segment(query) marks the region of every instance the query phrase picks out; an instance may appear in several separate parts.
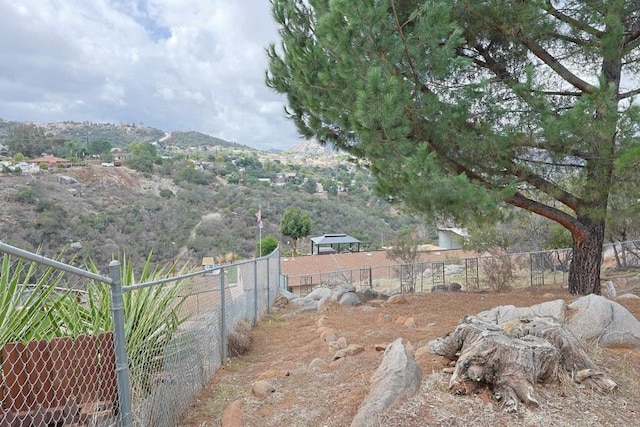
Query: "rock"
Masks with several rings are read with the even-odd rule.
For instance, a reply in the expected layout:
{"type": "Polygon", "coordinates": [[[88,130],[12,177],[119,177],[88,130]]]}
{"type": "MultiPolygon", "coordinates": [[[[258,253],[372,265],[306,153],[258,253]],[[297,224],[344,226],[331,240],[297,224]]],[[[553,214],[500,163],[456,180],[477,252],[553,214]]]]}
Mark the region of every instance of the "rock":
{"type": "Polygon", "coordinates": [[[445,276],[449,276],[459,274],[461,274],[465,272],[465,267],[464,265],[452,264],[446,264],[444,270],[445,276]]]}
{"type": "Polygon", "coordinates": [[[324,326],[323,326],[317,329],[320,335],[321,339],[325,341],[326,342],[334,341],[338,338],[337,337],[335,330],[332,328],[324,326]]]}
{"type": "Polygon", "coordinates": [[[72,249],[76,249],[77,250],[82,249],[83,246],[81,242],[74,242],[70,244],[70,248],[72,249]]]}
{"type": "Polygon", "coordinates": [[[343,305],[354,306],[361,304],[361,301],[357,294],[353,292],[347,292],[342,295],[339,300],[339,304],[343,305]]]}
{"type": "Polygon", "coordinates": [[[284,377],[289,376],[290,372],[288,370],[284,370],[273,369],[266,371],[259,375],[257,379],[258,380],[266,380],[271,378],[284,377]]]}
{"type": "Polygon", "coordinates": [[[282,296],[286,298],[287,298],[288,301],[292,301],[294,299],[299,298],[293,293],[288,291],[288,290],[280,288],[279,290],[278,288],[278,296],[282,296]]]}
{"type": "Polygon", "coordinates": [[[348,343],[345,337],[339,337],[337,341],[338,347],[340,349],[344,349],[348,347],[348,343]]]}
{"type": "Polygon", "coordinates": [[[329,368],[329,364],[323,360],[319,358],[316,358],[311,361],[309,365],[309,369],[315,369],[328,370],[329,368]]]}
{"type": "Polygon", "coordinates": [[[244,424],[242,411],[243,405],[243,401],[239,399],[234,401],[225,408],[222,415],[221,423],[221,427],[243,427],[244,424]]]}
{"type": "Polygon", "coordinates": [[[329,342],[329,349],[333,351],[336,351],[340,349],[339,345],[337,341],[333,341],[329,342]]]}
{"type": "Polygon", "coordinates": [[[581,340],[596,341],[600,346],[611,347],[640,348],[640,322],[625,308],[621,305],[604,297],[593,294],[579,298],[567,306],[575,312],[567,324],[568,328],[581,340]]]}
{"type": "Polygon", "coordinates": [[[405,295],[401,294],[391,296],[387,301],[387,304],[404,304],[408,303],[407,297],[405,295]]]}
{"type": "Polygon", "coordinates": [[[350,344],[347,348],[343,349],[337,351],[331,359],[335,360],[349,356],[353,356],[361,353],[365,351],[365,349],[362,345],[350,344]]]}
{"type": "Polygon", "coordinates": [[[356,292],[356,290],[355,285],[351,285],[345,284],[346,285],[341,285],[337,287],[337,288],[333,293],[331,297],[334,301],[339,301],[342,296],[343,295],[350,292],[356,292]]]}
{"type": "Polygon", "coordinates": [[[66,185],[78,184],[78,180],[75,178],[70,176],[64,175],[58,175],[57,178],[57,182],[66,185]]]}
{"type": "Polygon", "coordinates": [[[309,299],[318,301],[325,297],[330,298],[332,294],[333,293],[331,289],[323,287],[319,287],[317,288],[316,288],[305,297],[309,299]]]}
{"type": "Polygon", "coordinates": [[[369,393],[365,398],[352,422],[350,427],[366,427],[374,425],[376,415],[388,410],[411,397],[419,390],[422,378],[422,373],[416,362],[407,352],[400,337],[386,349],[381,363],[371,378],[371,385],[369,393]]]}
{"type": "Polygon", "coordinates": [[[280,308],[285,308],[289,303],[289,299],[283,295],[278,295],[275,299],[272,306],[280,308]]]}
{"type": "Polygon", "coordinates": [[[460,283],[456,282],[451,282],[449,285],[449,290],[452,292],[460,292],[462,291],[462,287],[460,283]]]}
{"type": "Polygon", "coordinates": [[[416,323],[414,318],[413,317],[409,317],[403,322],[404,326],[410,328],[414,328],[416,327],[416,323]]]}
{"type": "Polygon", "coordinates": [[[377,299],[373,299],[375,300],[371,300],[367,301],[367,304],[374,307],[380,307],[384,306],[385,302],[385,300],[377,299]]]}
{"type": "Polygon", "coordinates": [[[264,380],[257,380],[252,386],[251,393],[257,398],[261,400],[265,399],[272,393],[276,390],[274,385],[268,381],[264,380]]]}
{"type": "Polygon", "coordinates": [[[307,297],[298,297],[300,298],[295,298],[289,301],[294,305],[299,306],[303,306],[311,304],[315,302],[317,303],[318,302],[314,300],[307,297]]]}
{"type": "Polygon", "coordinates": [[[312,301],[312,302],[304,306],[297,311],[297,313],[301,314],[302,313],[316,311],[318,310],[318,301],[312,301]]]}
{"type": "Polygon", "coordinates": [[[401,316],[397,317],[394,323],[399,324],[404,324],[404,322],[408,319],[404,316],[401,316]]]}
{"type": "Polygon", "coordinates": [[[392,320],[391,315],[387,313],[380,313],[378,317],[377,322],[388,323],[390,323],[392,320]]]}
{"type": "Polygon", "coordinates": [[[385,301],[390,297],[386,294],[372,289],[366,288],[368,289],[361,290],[357,292],[358,295],[363,302],[368,302],[372,300],[380,300],[385,301]]]}
{"type": "Polygon", "coordinates": [[[511,320],[524,316],[552,317],[559,320],[564,320],[566,315],[566,305],[564,300],[558,299],[559,300],[550,301],[534,305],[530,307],[516,307],[512,305],[497,306],[490,310],[484,311],[478,314],[477,317],[485,321],[498,324],[502,324],[511,320]]]}
{"type": "Polygon", "coordinates": [[[389,344],[386,343],[382,344],[379,343],[374,345],[374,350],[378,352],[386,350],[389,344]]]}
{"type": "Polygon", "coordinates": [[[616,299],[640,299],[640,297],[634,294],[630,293],[626,293],[617,297],[616,299]]]}
{"type": "Polygon", "coordinates": [[[615,298],[617,295],[616,289],[612,281],[608,281],[606,282],[605,283],[605,296],[609,297],[610,298],[615,298]]]}
{"type": "Polygon", "coordinates": [[[337,308],[338,304],[332,297],[323,297],[317,304],[318,306],[317,311],[325,313],[334,310],[337,308]]]}
{"type": "Polygon", "coordinates": [[[373,312],[377,310],[377,307],[369,306],[365,306],[361,308],[364,313],[368,313],[373,312]]]}

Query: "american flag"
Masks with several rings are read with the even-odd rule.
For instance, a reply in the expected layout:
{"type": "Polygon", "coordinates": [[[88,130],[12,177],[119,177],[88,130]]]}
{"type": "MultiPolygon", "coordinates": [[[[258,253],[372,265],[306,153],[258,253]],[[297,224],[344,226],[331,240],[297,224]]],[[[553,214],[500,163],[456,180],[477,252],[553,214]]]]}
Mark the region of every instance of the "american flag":
{"type": "Polygon", "coordinates": [[[261,216],[261,210],[258,210],[255,215],[257,219],[257,223],[260,229],[261,228],[263,227],[263,224],[261,216]]]}

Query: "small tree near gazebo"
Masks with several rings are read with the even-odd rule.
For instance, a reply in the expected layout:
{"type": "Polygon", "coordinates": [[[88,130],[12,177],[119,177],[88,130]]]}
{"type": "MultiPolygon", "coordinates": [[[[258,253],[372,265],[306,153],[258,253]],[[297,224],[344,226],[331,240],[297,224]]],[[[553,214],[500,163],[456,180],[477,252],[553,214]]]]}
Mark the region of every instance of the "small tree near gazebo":
{"type": "Polygon", "coordinates": [[[284,214],[280,222],[280,231],[283,236],[292,238],[292,249],[293,255],[297,255],[297,240],[301,238],[309,236],[311,232],[311,223],[309,215],[293,205],[285,209],[284,214]]]}

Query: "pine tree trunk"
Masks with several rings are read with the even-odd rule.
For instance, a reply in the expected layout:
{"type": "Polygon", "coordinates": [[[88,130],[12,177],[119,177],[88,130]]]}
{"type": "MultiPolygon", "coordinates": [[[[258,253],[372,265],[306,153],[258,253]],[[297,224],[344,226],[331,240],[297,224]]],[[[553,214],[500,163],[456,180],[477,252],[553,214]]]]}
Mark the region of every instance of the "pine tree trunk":
{"type": "Polygon", "coordinates": [[[604,221],[595,221],[585,218],[578,218],[582,223],[586,225],[587,233],[574,234],[573,239],[573,253],[569,271],[569,278],[568,289],[571,294],[587,295],[592,293],[597,295],[601,295],[600,276],[600,270],[601,268],[605,226],[604,221]]]}

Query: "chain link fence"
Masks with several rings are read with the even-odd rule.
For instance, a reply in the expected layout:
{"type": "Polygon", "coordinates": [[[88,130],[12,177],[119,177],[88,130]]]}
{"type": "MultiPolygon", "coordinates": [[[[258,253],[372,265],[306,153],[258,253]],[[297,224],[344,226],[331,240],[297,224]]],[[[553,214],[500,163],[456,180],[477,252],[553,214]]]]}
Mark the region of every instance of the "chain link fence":
{"type": "Polygon", "coordinates": [[[332,287],[343,284],[354,286],[358,289],[375,289],[388,292],[398,292],[403,293],[453,290],[476,291],[481,289],[504,290],[511,287],[538,286],[549,286],[566,287],[568,283],[568,274],[571,257],[571,249],[482,256],[463,258],[450,258],[445,260],[424,261],[412,264],[398,264],[331,271],[300,275],[289,275],[284,278],[286,288],[298,296],[304,296],[319,286],[332,287]]]}
{"type": "Polygon", "coordinates": [[[112,262],[107,276],[96,267],[82,268],[18,249],[0,242],[2,261],[0,273],[0,394],[0,426],[174,426],[199,392],[228,357],[228,337],[241,325],[253,326],[267,312],[276,295],[280,275],[278,250],[266,257],[220,266],[212,270],[186,272],[176,270],[174,266],[135,272],[129,263],[112,262]]]}

